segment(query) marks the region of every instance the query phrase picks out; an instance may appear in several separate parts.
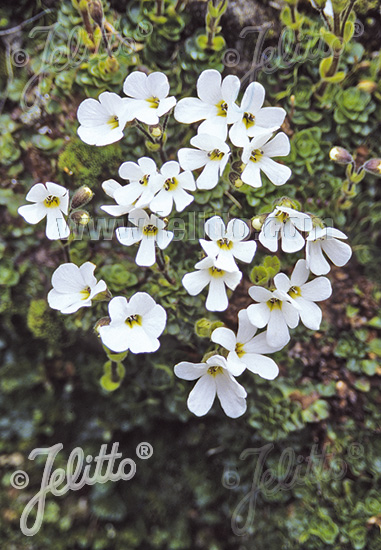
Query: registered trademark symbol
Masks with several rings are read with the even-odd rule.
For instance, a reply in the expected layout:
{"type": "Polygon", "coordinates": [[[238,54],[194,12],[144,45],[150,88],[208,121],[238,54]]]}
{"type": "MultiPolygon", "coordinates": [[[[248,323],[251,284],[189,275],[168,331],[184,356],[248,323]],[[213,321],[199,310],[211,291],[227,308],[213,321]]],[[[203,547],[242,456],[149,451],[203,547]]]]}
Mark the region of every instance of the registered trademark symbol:
{"type": "Polygon", "coordinates": [[[153,454],[153,448],[151,444],[147,442],[141,442],[136,448],[136,453],[139,459],[146,459],[150,458],[153,454]]]}

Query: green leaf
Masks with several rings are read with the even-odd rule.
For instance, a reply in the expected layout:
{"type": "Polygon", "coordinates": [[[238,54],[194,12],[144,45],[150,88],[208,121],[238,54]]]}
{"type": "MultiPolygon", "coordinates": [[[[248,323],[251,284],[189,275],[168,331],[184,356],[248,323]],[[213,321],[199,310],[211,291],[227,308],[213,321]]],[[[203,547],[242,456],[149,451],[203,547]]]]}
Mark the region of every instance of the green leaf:
{"type": "Polygon", "coordinates": [[[343,81],[346,76],[346,73],[343,71],[339,71],[334,75],[330,77],[324,77],[324,80],[331,83],[338,83],[343,81]]]}
{"type": "Polygon", "coordinates": [[[371,341],[369,345],[370,351],[371,351],[376,354],[376,355],[381,356],[381,340],[380,338],[376,338],[371,341]]]}
{"type": "Polygon", "coordinates": [[[269,278],[273,278],[280,270],[281,264],[279,258],[275,256],[266,256],[263,262],[263,265],[266,269],[269,278]]]}
{"type": "Polygon", "coordinates": [[[255,266],[252,270],[250,274],[250,278],[253,283],[257,285],[262,285],[266,284],[269,279],[269,275],[268,271],[265,267],[261,266],[255,266]]]}
{"type": "Polygon", "coordinates": [[[321,78],[325,78],[325,77],[329,70],[331,66],[333,61],[333,57],[327,57],[327,58],[321,60],[319,67],[319,71],[321,78]]]}

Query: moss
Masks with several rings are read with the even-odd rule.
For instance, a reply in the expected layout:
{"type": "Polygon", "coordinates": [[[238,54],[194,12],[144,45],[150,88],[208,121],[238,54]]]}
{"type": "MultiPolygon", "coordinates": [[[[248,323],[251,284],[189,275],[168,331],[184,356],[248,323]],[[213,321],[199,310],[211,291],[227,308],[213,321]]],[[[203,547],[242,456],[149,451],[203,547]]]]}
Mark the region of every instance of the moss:
{"type": "Polygon", "coordinates": [[[35,338],[48,340],[53,344],[59,340],[61,332],[59,325],[48,305],[45,299],[31,300],[27,315],[27,326],[34,336],[35,338]]]}

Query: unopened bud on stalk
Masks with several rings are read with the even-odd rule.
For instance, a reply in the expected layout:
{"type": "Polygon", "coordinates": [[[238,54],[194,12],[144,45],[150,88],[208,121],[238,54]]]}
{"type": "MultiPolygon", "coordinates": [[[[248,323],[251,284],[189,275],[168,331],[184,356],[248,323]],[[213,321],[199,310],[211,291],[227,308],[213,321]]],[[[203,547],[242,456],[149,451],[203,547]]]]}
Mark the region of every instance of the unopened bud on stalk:
{"type": "Polygon", "coordinates": [[[148,127],[149,132],[153,138],[154,137],[156,139],[161,137],[163,132],[162,133],[162,129],[161,125],[157,124],[158,125],[153,125],[148,127]]]}
{"type": "Polygon", "coordinates": [[[365,171],[370,173],[379,177],[381,176],[381,160],[380,158],[377,158],[369,160],[363,165],[363,167],[365,171]]]}
{"type": "Polygon", "coordinates": [[[345,149],[341,147],[335,146],[330,151],[329,155],[331,160],[340,164],[345,164],[343,165],[349,164],[353,162],[353,158],[351,154],[345,149]]]}
{"type": "Polygon", "coordinates": [[[97,321],[95,325],[94,326],[94,331],[98,334],[99,334],[99,330],[101,327],[109,325],[111,321],[110,317],[106,316],[108,317],[103,317],[97,321]]]}
{"type": "Polygon", "coordinates": [[[102,27],[103,23],[103,10],[101,2],[98,0],[90,0],[88,4],[90,14],[95,23],[100,27],[102,27]]]}
{"type": "Polygon", "coordinates": [[[71,213],[70,218],[71,220],[80,225],[86,226],[89,222],[91,218],[89,213],[87,211],[83,210],[78,210],[71,213]]]}
{"type": "Polygon", "coordinates": [[[256,231],[260,231],[265,220],[267,216],[267,214],[262,214],[264,215],[259,215],[252,218],[251,221],[252,226],[256,231]]]}
{"type": "Polygon", "coordinates": [[[229,179],[232,185],[237,188],[241,188],[244,183],[241,178],[239,174],[235,172],[231,172],[229,175],[229,179]]]}
{"type": "Polygon", "coordinates": [[[75,192],[71,202],[71,208],[74,209],[80,208],[87,204],[89,202],[90,202],[94,195],[93,191],[87,186],[82,186],[75,192]]]}
{"type": "Polygon", "coordinates": [[[373,93],[377,88],[377,84],[373,81],[369,80],[362,80],[357,84],[357,88],[361,90],[369,93],[373,93]]]}

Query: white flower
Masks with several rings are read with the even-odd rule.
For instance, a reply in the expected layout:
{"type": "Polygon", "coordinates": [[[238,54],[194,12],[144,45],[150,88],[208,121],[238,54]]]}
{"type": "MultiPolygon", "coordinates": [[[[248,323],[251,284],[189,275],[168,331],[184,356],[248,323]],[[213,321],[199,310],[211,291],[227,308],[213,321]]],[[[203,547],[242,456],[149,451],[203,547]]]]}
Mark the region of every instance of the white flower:
{"type": "Polygon", "coordinates": [[[77,132],[82,141],[90,145],[104,146],[115,142],[119,140],[124,136],[123,131],[126,123],[134,118],[128,106],[128,100],[120,97],[116,94],[111,92],[104,92],[99,95],[98,100],[91,98],[84,100],[79,106],[77,113],[77,117],[80,124],[77,132]]]}
{"type": "MultiPolygon", "coordinates": [[[[327,0],[324,7],[323,11],[326,16],[328,17],[332,17],[333,19],[334,15],[332,2],[331,0],[327,0]]],[[[318,5],[314,0],[310,0],[313,7],[318,10],[320,11],[321,9],[318,5]]]]}
{"type": "Polygon", "coordinates": [[[194,170],[205,167],[197,179],[197,187],[200,189],[213,189],[217,184],[219,179],[222,175],[226,166],[230,152],[229,146],[222,140],[215,136],[204,134],[199,134],[190,140],[190,144],[198,149],[183,148],[178,151],[178,155],[179,161],[183,169],[190,170],[194,170]]]}
{"type": "Polygon", "coordinates": [[[196,271],[185,275],[182,280],[182,284],[189,294],[193,296],[197,295],[209,284],[209,290],[206,302],[206,308],[210,311],[223,311],[227,309],[228,305],[228,300],[225,285],[234,291],[241,280],[243,274],[239,271],[229,272],[215,268],[215,259],[211,257],[206,257],[200,261],[195,265],[196,271]]]}
{"type": "Polygon", "coordinates": [[[129,181],[128,185],[123,186],[114,192],[114,198],[119,204],[135,206],[134,208],[146,208],[160,188],[161,181],[158,177],[158,172],[156,164],[153,160],[147,157],[142,157],[136,163],[129,161],[122,164],[119,169],[119,176],[124,179],[129,181]]]}
{"type": "Polygon", "coordinates": [[[68,215],[69,195],[68,190],[58,184],[51,182],[46,182],[45,184],[39,183],[34,185],[30,190],[26,196],[26,200],[35,203],[31,205],[26,205],[19,207],[18,212],[29,224],[36,224],[46,216],[47,217],[46,230],[46,236],[51,240],[64,239],[69,236],[70,230],[63,215],[68,215]]]}
{"type": "Polygon", "coordinates": [[[271,157],[286,156],[290,153],[290,143],[288,137],[282,132],[278,134],[270,141],[268,141],[276,127],[255,137],[243,149],[242,156],[242,162],[246,165],[242,173],[241,178],[243,182],[253,187],[262,187],[261,174],[261,169],[273,184],[277,186],[283,185],[290,177],[292,173],[290,168],[282,164],[275,162],[271,157]]]}
{"type": "Polygon", "coordinates": [[[306,239],[306,253],[307,267],[316,275],[322,275],[330,272],[330,265],[324,257],[323,252],[327,255],[334,265],[341,267],[347,263],[351,257],[352,253],[351,247],[346,243],[341,242],[339,239],[347,239],[346,235],[337,229],[329,227],[324,228],[314,227],[306,239]]]}
{"type": "MultiPolygon", "coordinates": [[[[116,205],[104,205],[99,207],[104,211],[110,215],[115,216],[121,216],[130,212],[135,208],[129,204],[120,204],[118,201],[116,205]]],[[[102,182],[102,187],[105,193],[109,196],[115,200],[115,194],[117,190],[124,189],[116,180],[110,179],[102,182]]]]}
{"type": "Polygon", "coordinates": [[[266,218],[259,235],[259,240],[263,246],[275,253],[278,249],[278,239],[281,239],[281,247],[284,252],[291,253],[301,250],[305,243],[304,237],[298,231],[310,231],[312,228],[312,221],[309,215],[288,207],[282,206],[277,206],[273,212],[266,218]]]}
{"type": "Polygon", "coordinates": [[[165,222],[153,214],[150,217],[144,210],[136,209],[129,214],[128,220],[133,223],[136,227],[121,227],[116,230],[116,234],[117,238],[122,245],[129,246],[141,241],[135,262],[140,266],[151,266],[156,262],[155,244],[156,242],[160,249],[165,249],[169,244],[173,238],[174,234],[172,232],[165,230],[165,222]]]}
{"type": "Polygon", "coordinates": [[[245,390],[235,379],[232,375],[230,365],[223,356],[215,355],[207,359],[205,363],[199,363],[181,362],[174,367],[175,374],[180,378],[187,380],[198,380],[190,394],[187,401],[187,405],[190,411],[197,416],[204,416],[210,410],[217,394],[222,407],[226,415],[232,418],[237,418],[246,412],[246,399],[247,394],[245,390]]]}
{"type": "Polygon", "coordinates": [[[211,340],[220,345],[229,351],[227,359],[229,364],[233,364],[238,367],[234,374],[237,375],[241,374],[246,368],[252,372],[266,379],[271,380],[278,376],[279,369],[274,360],[262,354],[267,353],[273,353],[281,348],[275,349],[267,344],[265,331],[255,337],[257,329],[250,323],[246,310],[241,310],[238,315],[239,323],[237,335],[231,330],[224,327],[220,327],[214,330],[211,336],[211,340]]]}
{"type": "Polygon", "coordinates": [[[106,283],[102,280],[98,282],[94,275],[95,265],[89,261],[79,267],[72,263],[66,263],[59,266],[52,275],[52,284],[53,288],[48,294],[47,298],[49,306],[53,309],[59,310],[64,314],[74,313],[79,309],[83,307],[90,307],[92,304],[92,299],[99,293],[106,291],[106,283]]]}
{"type": "Polygon", "coordinates": [[[102,341],[105,346],[116,353],[120,353],[129,350],[134,354],[155,352],[160,346],[158,338],[162,333],[166,324],[166,313],[163,307],[157,304],[151,296],[144,292],[138,292],[131,297],[129,301],[124,297],[119,296],[112,299],[108,307],[110,320],[110,325],[102,326],[98,329],[102,341]]]}
{"type": "Polygon", "coordinates": [[[249,234],[250,230],[246,223],[239,219],[234,219],[229,222],[226,230],[223,220],[218,216],[214,216],[205,222],[205,232],[212,241],[200,239],[200,244],[208,256],[215,257],[215,261],[214,266],[219,269],[231,272],[238,271],[235,258],[246,263],[250,263],[254,256],[256,249],[256,243],[253,241],[242,242],[249,234]]]}
{"type": "Polygon", "coordinates": [[[318,330],[320,326],[322,318],[322,314],[321,310],[314,302],[325,300],[330,297],[332,293],[332,289],[330,281],[325,277],[318,277],[308,283],[307,281],[310,272],[306,265],[306,261],[301,259],[297,262],[290,279],[283,273],[278,273],[274,278],[274,284],[278,290],[286,293],[293,299],[293,303],[297,305],[301,321],[308,328],[312,330],[318,330]]]}
{"type": "Polygon", "coordinates": [[[175,119],[179,122],[187,124],[203,120],[205,121],[199,126],[198,133],[214,135],[225,141],[227,134],[227,125],[236,121],[239,117],[239,113],[235,101],[238,95],[240,86],[240,82],[237,76],[231,75],[226,76],[221,82],[221,75],[217,70],[209,69],[202,72],[199,77],[197,83],[197,91],[199,99],[195,98],[185,98],[180,100],[177,105],[174,113],[175,119]]]}
{"type": "Polygon", "coordinates": [[[133,113],[133,117],[148,125],[154,125],[159,123],[159,118],[173,108],[176,103],[176,98],[172,96],[167,98],[170,88],[167,76],[160,72],[155,72],[148,75],[139,71],[135,71],[128,75],[124,83],[123,90],[126,95],[129,96],[128,103],[133,113]]]}
{"type": "Polygon", "coordinates": [[[253,300],[260,303],[250,305],[247,309],[248,318],[255,327],[263,328],[267,325],[266,340],[271,347],[280,349],[286,345],[290,339],[288,327],[293,329],[298,325],[299,319],[298,309],[293,304],[292,298],[282,291],[277,290],[271,291],[262,287],[254,287],[249,288],[249,294],[253,300]]]}
{"type": "Polygon", "coordinates": [[[171,213],[174,202],[177,211],[181,213],[195,198],[187,192],[185,190],[196,191],[196,185],[192,173],[188,170],[180,173],[180,166],[178,162],[174,161],[168,161],[160,168],[160,173],[156,181],[160,190],[152,200],[149,205],[150,209],[162,216],[166,216],[171,213]]]}
{"type": "Polygon", "coordinates": [[[262,134],[265,129],[279,128],[285,119],[286,112],[283,108],[275,107],[262,107],[265,96],[265,90],[263,86],[257,82],[252,82],[247,88],[242,99],[240,109],[240,119],[234,123],[229,132],[229,136],[233,144],[239,147],[246,147],[249,143],[249,139],[259,134],[262,134]]]}

